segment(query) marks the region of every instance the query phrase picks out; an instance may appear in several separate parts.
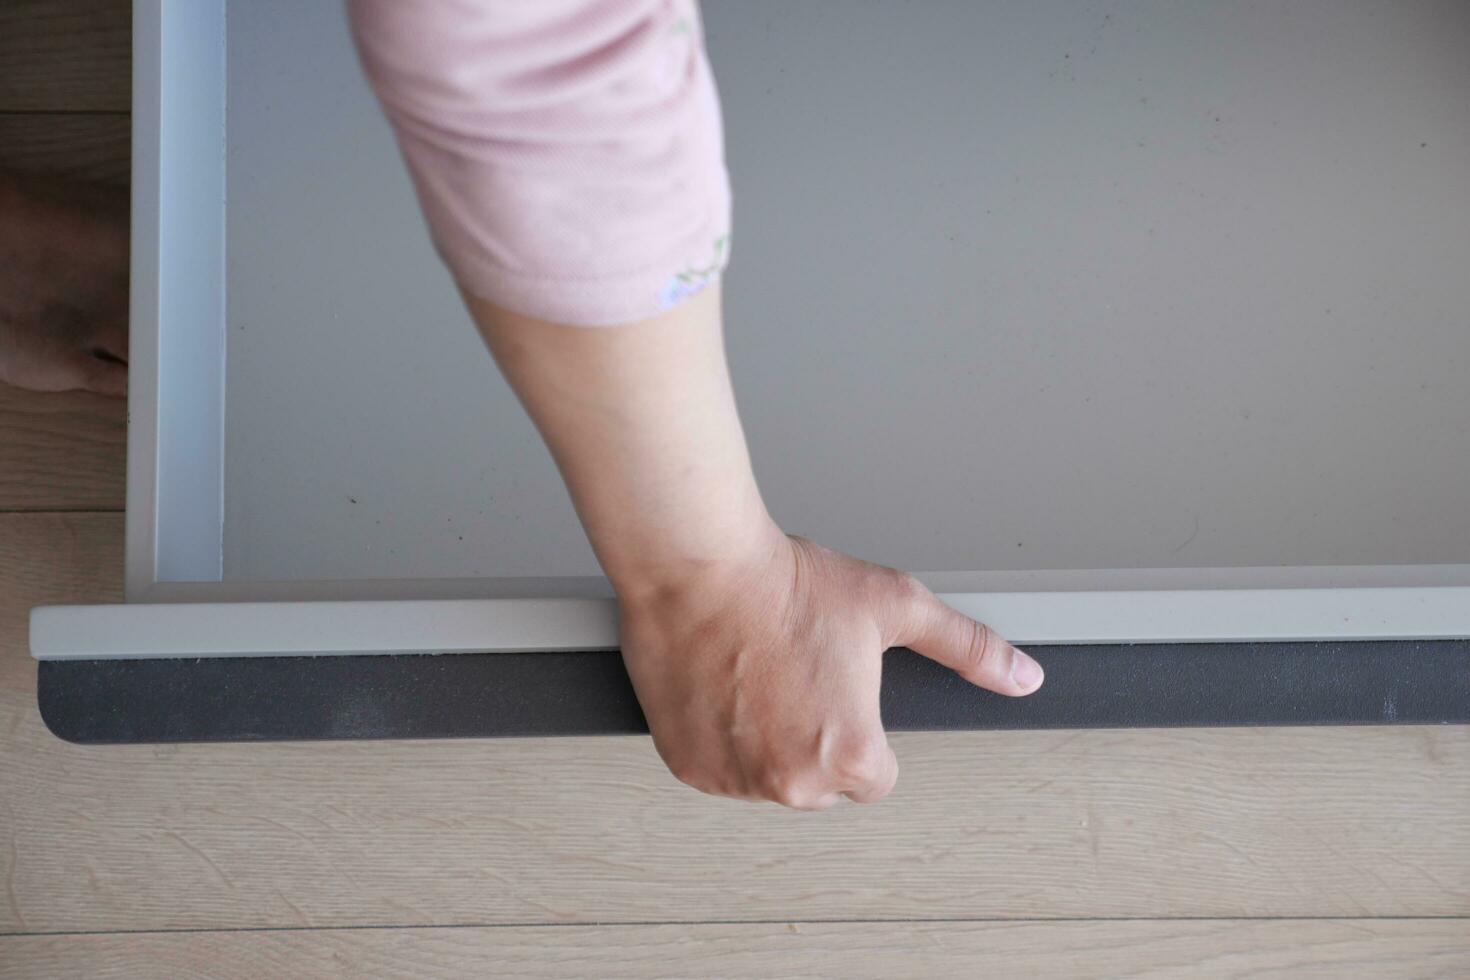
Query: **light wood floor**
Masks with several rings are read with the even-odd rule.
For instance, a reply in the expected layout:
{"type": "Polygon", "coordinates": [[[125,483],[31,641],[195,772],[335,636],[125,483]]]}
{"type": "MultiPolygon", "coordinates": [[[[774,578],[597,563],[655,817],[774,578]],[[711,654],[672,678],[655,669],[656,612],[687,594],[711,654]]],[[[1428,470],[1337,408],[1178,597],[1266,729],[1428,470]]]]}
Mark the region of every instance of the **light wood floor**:
{"type": "MultiPolygon", "coordinates": [[[[0,977],[548,976],[1197,977],[1294,976],[1470,977],[1470,727],[899,735],[903,775],[894,799],[811,816],[702,798],[674,783],[642,738],[82,748],[55,740],[37,717],[25,614],[33,604],[116,600],[121,588],[124,416],[121,404],[81,395],[33,396],[0,387],[0,977]]],[[[126,0],[8,0],[0,6],[0,164],[126,181],[129,23],[126,0]]]]}

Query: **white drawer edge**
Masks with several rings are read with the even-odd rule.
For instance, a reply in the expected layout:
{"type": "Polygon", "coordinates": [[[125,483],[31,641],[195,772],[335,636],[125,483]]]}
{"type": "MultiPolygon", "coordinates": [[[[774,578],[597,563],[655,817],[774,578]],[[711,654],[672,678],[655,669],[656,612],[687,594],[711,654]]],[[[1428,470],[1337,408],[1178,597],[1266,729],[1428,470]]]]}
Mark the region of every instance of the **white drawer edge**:
{"type": "MultiPolygon", "coordinates": [[[[38,607],[30,614],[31,655],[40,660],[163,657],[200,657],[616,650],[618,643],[616,607],[610,599],[559,598],[386,601],[150,604],[38,607]]],[[[1392,640],[1470,638],[1470,587],[956,593],[942,595],[953,607],[984,621],[1018,644],[1392,640]]]]}
{"type": "Polygon", "coordinates": [[[130,346],[126,594],[134,600],[160,581],[220,580],[222,572],[225,350],[225,115],[226,109],[225,0],[133,0],[133,43],[130,346]]]}

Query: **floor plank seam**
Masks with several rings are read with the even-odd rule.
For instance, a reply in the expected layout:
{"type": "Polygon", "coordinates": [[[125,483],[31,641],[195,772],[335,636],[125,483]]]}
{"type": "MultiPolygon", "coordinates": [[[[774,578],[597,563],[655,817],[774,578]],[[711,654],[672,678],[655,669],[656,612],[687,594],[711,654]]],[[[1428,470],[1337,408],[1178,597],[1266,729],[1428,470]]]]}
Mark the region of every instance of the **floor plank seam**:
{"type": "Polygon", "coordinates": [[[110,509],[101,509],[92,507],[74,509],[60,508],[33,509],[21,508],[0,508],[0,516],[16,515],[39,516],[116,515],[125,514],[124,508],[110,509]]]}
{"type": "Polygon", "coordinates": [[[57,108],[42,109],[30,108],[15,108],[13,109],[0,109],[0,117],[15,116],[99,116],[126,117],[131,115],[131,110],[125,109],[93,109],[81,108],[77,109],[57,108]]]}
{"type": "Polygon", "coordinates": [[[577,922],[551,922],[539,921],[430,924],[394,923],[309,926],[201,927],[162,929],[72,930],[0,932],[0,939],[36,937],[73,937],[119,935],[139,936],[232,933],[279,933],[349,931],[496,929],[525,929],[638,928],[674,926],[838,925],[1051,924],[1074,923],[1190,923],[1313,922],[1470,921],[1470,915],[1430,915],[1333,916],[1327,915],[1277,916],[1159,916],[959,917],[920,918],[907,917],[827,918],[814,919],[796,918],[597,921],[577,922]]]}

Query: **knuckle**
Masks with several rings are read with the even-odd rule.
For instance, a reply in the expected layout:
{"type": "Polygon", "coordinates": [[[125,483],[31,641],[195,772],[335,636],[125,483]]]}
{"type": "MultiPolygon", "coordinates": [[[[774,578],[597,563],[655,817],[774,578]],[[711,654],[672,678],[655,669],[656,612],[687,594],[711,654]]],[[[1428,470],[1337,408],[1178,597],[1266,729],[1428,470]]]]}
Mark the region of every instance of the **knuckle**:
{"type": "Polygon", "coordinates": [[[930,590],[914,575],[904,572],[897,572],[896,588],[904,598],[911,600],[927,600],[930,596],[930,590]]]}
{"type": "Polygon", "coordinates": [[[896,569],[879,567],[869,586],[869,600],[875,608],[884,610],[883,619],[889,629],[894,631],[892,635],[885,635],[885,645],[890,644],[897,635],[923,629],[931,620],[933,596],[929,589],[913,575],[896,569]]]}
{"type": "Polygon", "coordinates": [[[779,777],[772,777],[765,783],[764,794],[771,801],[787,807],[797,807],[801,797],[800,789],[794,781],[779,777]]]}
{"type": "Polygon", "coordinates": [[[784,806],[791,809],[810,812],[824,810],[830,807],[836,800],[829,794],[819,794],[807,792],[798,794],[780,802],[784,806]]]}
{"type": "Polygon", "coordinates": [[[901,603],[921,602],[927,599],[930,593],[927,587],[912,574],[895,569],[885,567],[880,570],[877,577],[879,588],[890,597],[901,603]]]}
{"type": "Polygon", "coordinates": [[[868,735],[847,744],[833,759],[834,774],[847,783],[866,783],[876,779],[882,774],[887,764],[887,748],[883,739],[875,735],[868,735]]]}
{"type": "Polygon", "coordinates": [[[888,797],[892,792],[897,782],[890,782],[886,785],[879,787],[862,799],[862,802],[870,804],[876,803],[888,797]]]}
{"type": "Polygon", "coordinates": [[[992,666],[999,652],[995,634],[987,625],[968,619],[964,628],[967,632],[964,647],[963,661],[966,672],[970,674],[981,674],[992,666]]]}
{"type": "Polygon", "coordinates": [[[773,802],[792,809],[812,809],[820,794],[812,791],[811,781],[791,771],[777,771],[767,775],[763,784],[763,795],[773,802]]]}

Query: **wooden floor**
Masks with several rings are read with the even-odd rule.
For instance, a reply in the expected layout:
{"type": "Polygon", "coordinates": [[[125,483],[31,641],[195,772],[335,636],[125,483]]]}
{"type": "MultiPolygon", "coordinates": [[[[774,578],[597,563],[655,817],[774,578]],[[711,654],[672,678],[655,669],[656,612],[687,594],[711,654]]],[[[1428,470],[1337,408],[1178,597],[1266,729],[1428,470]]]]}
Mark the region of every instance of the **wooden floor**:
{"type": "MultiPolygon", "coordinates": [[[[121,404],[81,395],[35,396],[0,387],[0,977],[525,976],[1219,977],[1294,976],[1470,977],[1470,730],[1464,727],[901,735],[894,740],[904,767],[897,795],[880,806],[808,815],[702,798],[673,782],[643,738],[81,748],[53,739],[37,716],[26,613],[33,604],[116,600],[121,588],[124,416],[121,404]]],[[[127,180],[128,0],[9,0],[0,7],[0,165],[127,180]]]]}

